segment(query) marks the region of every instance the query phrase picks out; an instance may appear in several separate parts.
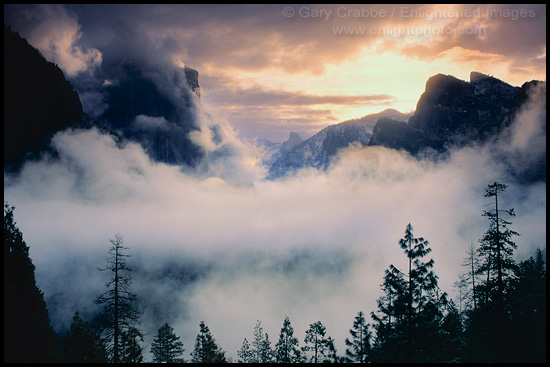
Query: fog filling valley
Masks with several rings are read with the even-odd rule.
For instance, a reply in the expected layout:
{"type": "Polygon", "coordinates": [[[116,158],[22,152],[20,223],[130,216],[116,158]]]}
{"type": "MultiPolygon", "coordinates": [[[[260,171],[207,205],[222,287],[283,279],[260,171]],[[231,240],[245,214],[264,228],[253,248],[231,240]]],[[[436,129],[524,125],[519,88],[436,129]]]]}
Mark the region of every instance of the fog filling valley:
{"type": "Polygon", "coordinates": [[[244,338],[250,339],[258,319],[274,345],[285,316],[289,317],[300,341],[311,322],[322,321],[341,354],[356,312],[375,312],[384,270],[391,264],[405,270],[406,258],[398,243],[408,222],[413,225],[415,236],[429,240],[441,289],[454,296],[453,284],[465,269],[461,265],[468,244],[477,242],[489,226],[481,214],[491,202],[483,196],[486,185],[498,180],[510,186],[501,198],[503,207],[514,207],[517,214],[511,227],[522,235],[516,238],[518,260],[532,255],[535,248],[545,248],[546,184],[524,185],[515,181],[499,163],[503,156],[529,158],[545,153],[545,138],[541,124],[542,100],[536,100],[521,112],[505,137],[482,146],[474,146],[452,151],[447,158],[436,163],[428,159],[419,160],[407,154],[382,147],[351,147],[340,152],[326,173],[312,168],[282,180],[266,181],[254,146],[237,139],[231,129],[224,130],[236,153],[225,158],[226,173],[214,165],[215,173],[197,176],[173,166],[151,162],[140,146],[130,142],[119,148],[111,137],[96,130],[65,130],[52,139],[59,158],[44,155],[40,160],[26,163],[18,176],[4,176],[4,199],[16,207],[15,218],[30,248],[30,255],[37,268],[37,283],[45,294],[52,322],[59,333],[67,329],[75,312],[90,316],[98,310],[92,301],[105,290],[106,275],[96,269],[104,266],[110,239],[119,232],[130,247],[133,287],[144,311],[142,328],[149,339],[164,322],[172,324],[190,354],[200,321],[204,320],[223,349],[235,358],[244,338]]]}
{"type": "MultiPolygon", "coordinates": [[[[153,162],[138,143],[121,143],[97,129],[69,129],[58,133],[51,139],[54,153],[44,153],[39,160],[27,161],[18,174],[4,174],[4,200],[15,207],[14,217],[30,250],[38,286],[44,293],[53,327],[59,333],[66,333],[75,311],[88,321],[101,310],[93,301],[104,292],[110,274],[97,270],[106,265],[110,240],[120,233],[129,249],[133,291],[138,298],[148,355],[154,334],[167,321],[184,344],[186,361],[193,349],[200,321],[205,321],[221,348],[235,361],[244,338],[251,340],[258,319],[274,347],[285,317],[289,317],[301,347],[309,325],[320,320],[334,341],[339,355],[345,355],[345,342],[357,313],[362,310],[370,323],[370,313],[376,310],[384,274],[390,263],[404,271],[409,263],[398,243],[410,222],[416,235],[429,241],[441,290],[455,298],[454,282],[467,270],[461,265],[471,242],[476,245],[490,225],[482,213],[491,208],[492,200],[484,197],[486,185],[499,181],[509,186],[499,199],[502,207],[516,209],[510,228],[522,235],[516,238],[516,261],[533,255],[536,248],[546,249],[546,182],[526,183],[518,179],[522,171],[546,152],[546,100],[533,88],[530,102],[499,137],[481,145],[475,144],[451,151],[442,158],[416,158],[407,153],[382,147],[354,145],[340,151],[325,172],[310,167],[278,180],[266,180],[266,167],[261,165],[262,150],[251,141],[242,139],[228,121],[197,104],[196,114],[200,129],[192,134],[192,140],[206,152],[204,164],[195,170],[153,162]],[[222,140],[212,139],[213,126],[221,126],[222,140]]],[[[64,58],[83,90],[79,92],[86,113],[102,110],[96,81],[77,71],[113,62],[122,54],[138,57],[158,57],[148,65],[166,73],[177,69],[170,63],[178,46],[164,42],[155,49],[151,40],[139,42],[128,24],[130,42],[121,49],[75,49],[64,58]]],[[[67,22],[41,22],[40,27],[33,27],[37,37],[51,33],[48,27],[65,29],[64,40],[70,44],[80,37],[78,24],[67,22]]],[[[161,127],[167,120],[139,115],[135,122],[144,129],[161,127]]],[[[149,74],[152,78],[177,100],[177,89],[165,83],[169,74],[149,74]]],[[[67,15],[45,7],[50,20],[67,15]]]]}

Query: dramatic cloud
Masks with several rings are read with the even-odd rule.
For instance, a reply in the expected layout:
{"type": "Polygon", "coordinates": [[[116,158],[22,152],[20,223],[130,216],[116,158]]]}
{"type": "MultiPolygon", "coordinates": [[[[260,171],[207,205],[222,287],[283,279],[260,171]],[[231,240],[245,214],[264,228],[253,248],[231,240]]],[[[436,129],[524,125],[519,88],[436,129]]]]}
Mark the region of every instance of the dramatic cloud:
{"type": "MultiPolygon", "coordinates": [[[[291,131],[308,131],[338,121],[338,109],[353,111],[363,105],[379,107],[389,102],[415,104],[428,77],[438,72],[456,75],[480,64],[479,72],[521,76],[521,82],[545,74],[545,66],[532,60],[545,61],[545,6],[491,6],[492,9],[528,10],[527,16],[512,20],[503,16],[431,16],[426,12],[441,9],[458,11],[477,10],[476,6],[385,6],[294,5],[244,6],[78,5],[5,6],[5,21],[64,70],[86,98],[89,113],[103,110],[102,87],[117,80],[113,72],[121,60],[134,59],[167,97],[182,101],[183,63],[201,72],[202,105],[197,105],[199,129],[190,138],[204,149],[206,161],[193,172],[151,161],[137,143],[121,143],[95,129],[61,131],[51,140],[55,153],[25,164],[19,175],[4,175],[4,198],[15,208],[15,218],[28,244],[56,331],[65,332],[75,311],[91,318],[97,310],[92,300],[104,291],[105,275],[95,269],[104,265],[109,239],[120,232],[132,252],[133,286],[145,311],[142,327],[149,341],[162,324],[169,321],[186,346],[185,358],[192,351],[200,320],[204,320],[224,350],[235,358],[245,336],[250,340],[257,319],[275,345],[284,317],[289,315],[301,344],[308,325],[321,319],[342,355],[345,351],[344,341],[358,311],[374,312],[384,271],[391,264],[404,269],[407,261],[398,243],[408,222],[414,226],[414,234],[429,239],[442,290],[452,294],[467,246],[481,238],[489,223],[480,215],[489,202],[483,196],[486,185],[498,180],[510,186],[501,203],[516,210],[512,228],[522,234],[516,239],[518,259],[531,255],[534,248],[546,246],[546,184],[527,185],[517,181],[503,166],[506,161],[519,173],[533,159],[546,152],[544,98],[534,98],[501,139],[484,146],[471,146],[456,150],[437,163],[380,147],[351,147],[339,153],[327,173],[308,168],[281,181],[264,181],[265,171],[256,147],[239,139],[256,131],[284,138],[291,131]],[[433,27],[487,27],[488,34],[391,34],[389,26],[402,31],[426,24],[433,27]],[[387,34],[335,34],[335,26],[371,26],[387,34]]],[[[145,130],[165,127],[165,118],[140,115],[133,122],[145,130]]]]}
{"type": "Polygon", "coordinates": [[[35,47],[50,61],[58,64],[69,77],[75,76],[79,73],[100,65],[102,60],[102,53],[94,47],[84,48],[78,44],[82,36],[78,22],[75,15],[69,12],[66,8],[61,5],[38,5],[35,7],[25,7],[23,12],[17,13],[17,21],[13,26],[17,28],[21,27],[20,31],[34,47],[35,47]]]}
{"type": "MultiPolygon", "coordinates": [[[[101,62],[102,69],[108,70],[122,60],[132,59],[158,67],[186,65],[199,70],[205,105],[222,113],[226,110],[240,110],[268,93],[280,96],[303,95],[304,99],[334,97],[331,113],[336,122],[380,111],[379,100],[365,103],[364,96],[391,96],[394,102],[391,107],[407,112],[413,109],[422,91],[421,83],[436,73],[450,74],[466,80],[470,71],[477,70],[517,85],[529,80],[546,78],[546,5],[498,4],[340,5],[336,4],[272,5],[116,5],[74,4],[73,5],[5,6],[5,21],[64,69],[85,100],[88,110],[101,110],[101,93],[90,89],[90,80],[78,72],[101,62]],[[247,96],[258,87],[261,93],[254,99],[238,98],[240,92],[247,96]],[[359,107],[357,96],[363,101],[359,107]]],[[[262,133],[262,137],[281,139],[281,133],[272,127],[272,119],[290,120],[283,110],[288,98],[275,98],[265,116],[259,115],[252,122],[240,113],[227,114],[243,136],[262,133]]],[[[307,107],[294,120],[315,123],[307,107]]],[[[330,116],[325,113],[318,117],[326,120],[330,116]]]]}

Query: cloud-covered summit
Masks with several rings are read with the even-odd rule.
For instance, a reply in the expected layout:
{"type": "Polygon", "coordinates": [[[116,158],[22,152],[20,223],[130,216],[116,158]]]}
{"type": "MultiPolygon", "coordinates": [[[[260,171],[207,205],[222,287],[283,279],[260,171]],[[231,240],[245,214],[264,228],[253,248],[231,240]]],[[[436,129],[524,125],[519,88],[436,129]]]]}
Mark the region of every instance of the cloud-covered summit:
{"type": "MultiPolygon", "coordinates": [[[[509,43],[494,44],[503,37],[491,32],[484,37],[441,35],[432,41],[410,37],[334,37],[331,26],[340,22],[361,25],[366,19],[319,19],[283,16],[281,6],[232,6],[78,5],[60,6],[79,26],[72,26],[74,52],[68,61],[80,66],[71,75],[88,112],[100,115],[109,109],[103,99],[105,90],[119,81],[113,72],[121,60],[136,59],[142,70],[167,98],[177,97],[176,81],[183,81],[182,65],[201,71],[201,100],[194,111],[199,128],[189,135],[205,151],[206,164],[193,173],[151,159],[140,144],[120,141],[96,128],[63,130],[52,138],[53,152],[26,163],[18,174],[4,174],[4,198],[15,207],[15,217],[29,247],[39,286],[44,292],[56,330],[65,332],[75,311],[93,318],[93,299],[104,290],[104,277],[95,269],[103,265],[110,238],[120,232],[133,253],[134,287],[144,309],[143,331],[150,337],[165,321],[174,326],[188,353],[192,349],[200,320],[205,320],[223,349],[235,357],[244,337],[249,337],[258,319],[274,341],[285,316],[289,316],[301,342],[309,324],[320,319],[335,340],[339,354],[345,350],[344,342],[357,311],[373,312],[387,265],[405,266],[406,259],[398,243],[408,222],[414,226],[416,235],[429,239],[441,288],[451,294],[468,244],[479,239],[486,230],[484,187],[497,180],[510,185],[502,204],[516,209],[512,228],[519,232],[517,258],[524,258],[546,243],[546,184],[527,184],[509,175],[502,160],[519,158],[514,164],[521,169],[532,156],[546,153],[545,99],[542,84],[526,93],[531,98],[499,139],[451,150],[447,158],[436,162],[384,147],[350,147],[340,151],[327,172],[307,168],[283,181],[265,181],[254,147],[240,140],[237,130],[278,131],[286,138],[296,122],[306,131],[319,131],[320,125],[338,121],[327,96],[375,96],[398,96],[395,88],[409,91],[415,104],[433,67],[443,60],[463,71],[448,60],[464,62],[469,74],[472,62],[490,60],[517,78],[545,70],[538,61],[545,58],[545,19],[545,6],[534,6],[535,19],[477,18],[492,29],[508,29],[509,43]],[[275,91],[245,105],[223,101],[226,92],[239,91],[244,96],[253,91],[275,91]],[[533,39],[523,46],[524,60],[512,48],[523,35],[512,30],[525,30],[533,39]],[[205,107],[220,104],[229,113],[221,116],[205,107]],[[270,108],[264,97],[287,103],[270,108]],[[353,58],[377,50],[380,58],[353,58]],[[248,117],[235,125],[228,117],[248,117]],[[373,84],[377,91],[356,88],[373,84]],[[101,60],[83,56],[96,54],[101,52],[101,60]],[[95,62],[77,64],[78,58],[95,62]],[[428,76],[421,70],[431,66],[428,76]]],[[[24,36],[38,25],[28,21],[28,11],[41,7],[5,5],[5,19],[24,36]]],[[[170,122],[169,116],[140,113],[128,120],[130,124],[161,127],[170,122]]],[[[424,16],[370,19],[372,25],[422,25],[424,16]]],[[[457,27],[475,19],[450,17],[437,20],[457,27]]],[[[492,9],[519,9],[527,5],[493,5],[492,9]]],[[[56,15],[46,11],[35,13],[36,17],[56,15]]],[[[476,6],[448,6],[458,10],[476,6]]],[[[352,110],[364,100],[346,106],[352,110]]],[[[424,10],[437,9],[426,4],[424,10]]]]}
{"type": "Polygon", "coordinates": [[[249,138],[264,137],[274,141],[283,141],[291,130],[311,135],[330,124],[392,107],[404,112],[412,110],[422,91],[422,85],[435,71],[467,79],[470,70],[478,70],[519,86],[529,80],[546,78],[546,4],[471,4],[453,5],[417,4],[341,5],[311,4],[290,6],[293,16],[285,16],[283,5],[165,5],[143,4],[133,5],[70,4],[66,5],[5,5],[4,21],[47,55],[51,55],[72,79],[86,105],[100,107],[100,99],[93,99],[90,76],[100,69],[109,70],[124,58],[162,68],[185,65],[200,71],[203,101],[235,127],[240,135],[249,138]],[[335,27],[364,29],[363,34],[350,35],[335,34],[335,27]],[[312,16],[321,11],[332,14],[327,18],[312,16]],[[281,124],[295,125],[301,129],[283,129],[281,124]],[[90,92],[84,99],[83,90],[90,92]]]}

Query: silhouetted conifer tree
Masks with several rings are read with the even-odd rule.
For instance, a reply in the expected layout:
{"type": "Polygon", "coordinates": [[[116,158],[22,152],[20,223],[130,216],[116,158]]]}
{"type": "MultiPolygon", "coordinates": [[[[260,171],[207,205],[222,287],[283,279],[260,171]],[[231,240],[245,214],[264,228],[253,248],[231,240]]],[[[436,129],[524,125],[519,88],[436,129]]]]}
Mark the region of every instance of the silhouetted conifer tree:
{"type": "MultiPolygon", "coordinates": [[[[526,351],[530,349],[523,342],[529,340],[529,345],[535,345],[538,338],[530,339],[532,335],[539,334],[536,324],[530,324],[530,320],[536,319],[542,314],[537,312],[524,319],[525,312],[518,306],[531,296],[518,291],[522,288],[518,280],[522,278],[522,269],[516,263],[513,258],[514,251],[517,247],[511,237],[520,235],[507,227],[512,223],[503,218],[515,216],[514,209],[502,209],[502,195],[506,190],[507,186],[496,181],[485,188],[485,196],[495,200],[489,204],[494,208],[482,213],[490,220],[489,228],[480,240],[480,246],[477,251],[481,263],[476,272],[483,276],[476,288],[476,297],[479,301],[477,309],[467,313],[465,323],[465,335],[464,362],[491,362],[495,363],[531,361],[536,352],[532,353],[526,351]],[[533,326],[533,330],[527,331],[525,325],[533,326]]],[[[545,316],[537,323],[545,325],[545,316]]],[[[523,285],[531,283],[527,281],[523,285]]]]}
{"type": "Polygon", "coordinates": [[[405,350],[402,344],[404,339],[406,314],[407,310],[407,284],[404,278],[404,274],[392,265],[385,271],[384,280],[381,286],[384,293],[378,300],[378,312],[371,312],[371,317],[375,323],[374,326],[375,334],[371,359],[374,362],[401,362],[405,360],[404,354],[405,350]]]}
{"type": "Polygon", "coordinates": [[[181,361],[180,356],[184,353],[183,343],[179,341],[180,337],[176,336],[172,327],[166,322],[157,332],[151,346],[151,352],[153,353],[154,357],[153,361],[159,363],[172,363],[181,361]]]}
{"type": "Polygon", "coordinates": [[[278,341],[275,347],[275,359],[277,363],[296,363],[301,361],[301,356],[298,339],[294,335],[294,330],[291,324],[289,317],[285,317],[282,328],[280,332],[278,341]]]}
{"type": "Polygon", "coordinates": [[[515,216],[514,208],[502,210],[499,206],[499,195],[506,190],[507,185],[498,182],[494,182],[485,189],[485,197],[494,197],[494,209],[483,212],[483,216],[487,217],[490,222],[489,228],[480,241],[481,246],[478,250],[480,255],[486,258],[486,260],[479,272],[487,274],[487,281],[485,285],[486,299],[487,304],[494,296],[495,306],[501,309],[504,307],[503,300],[505,288],[506,276],[513,275],[516,265],[513,259],[513,251],[518,247],[511,238],[520,234],[508,228],[511,223],[503,218],[504,215],[515,216]]]}
{"type": "Polygon", "coordinates": [[[212,335],[208,327],[202,320],[200,323],[200,329],[199,333],[196,338],[194,349],[192,353],[192,362],[197,363],[223,363],[227,362],[225,357],[225,353],[217,344],[215,339],[212,335]]]}
{"type": "Polygon", "coordinates": [[[107,357],[104,345],[98,333],[88,325],[88,323],[81,318],[77,312],[73,317],[72,323],[69,330],[65,335],[63,339],[63,349],[64,361],[70,363],[103,363],[107,362],[107,357]]]}
{"type": "Polygon", "coordinates": [[[386,271],[382,288],[385,294],[378,300],[379,310],[370,314],[375,322],[374,329],[376,333],[374,340],[372,356],[373,362],[436,362],[455,359],[455,351],[447,350],[443,351],[442,347],[446,342],[447,335],[440,330],[441,325],[448,310],[448,305],[446,293],[441,294],[438,285],[438,278],[431,269],[434,265],[434,259],[424,260],[425,256],[430,253],[429,242],[421,238],[414,237],[412,225],[408,224],[405,231],[405,236],[398,242],[408,258],[408,273],[404,274],[392,265],[386,271]]]}
{"type": "Polygon", "coordinates": [[[336,350],[334,346],[334,340],[330,337],[326,337],[326,328],[320,321],[314,322],[316,323],[310,324],[309,330],[306,330],[306,335],[304,341],[305,345],[301,348],[305,353],[304,360],[314,363],[332,363],[336,362],[336,350]],[[309,353],[309,360],[307,356],[309,353]]]}
{"type": "Polygon", "coordinates": [[[239,358],[238,362],[241,363],[255,363],[254,354],[250,347],[250,345],[247,339],[245,338],[244,338],[242,347],[241,348],[237,353],[239,358]]]}
{"type": "Polygon", "coordinates": [[[101,316],[102,333],[106,342],[107,350],[112,362],[116,363],[120,362],[121,345],[121,334],[138,324],[141,313],[137,309],[135,304],[137,297],[131,290],[131,277],[129,273],[131,269],[126,262],[126,258],[132,256],[124,252],[130,248],[124,246],[121,234],[116,234],[114,239],[109,239],[112,245],[108,252],[110,256],[107,260],[107,267],[98,270],[107,270],[113,273],[111,278],[106,284],[108,290],[96,299],[95,303],[104,306],[101,316]]]}
{"type": "Polygon", "coordinates": [[[346,337],[345,342],[347,347],[346,352],[346,360],[353,363],[366,363],[370,361],[370,354],[371,350],[370,339],[370,333],[364,314],[360,311],[354,320],[353,326],[350,330],[351,339],[346,337]]]}
{"type": "Polygon", "coordinates": [[[254,329],[254,337],[251,350],[253,354],[253,362],[258,363],[268,363],[272,361],[273,357],[273,352],[271,348],[271,344],[269,340],[268,335],[264,333],[263,329],[261,325],[261,321],[258,320],[254,329]]]}
{"type": "Polygon", "coordinates": [[[61,360],[61,355],[56,334],[51,326],[47,308],[42,291],[37,287],[35,277],[35,268],[29,256],[29,248],[23,239],[23,234],[16,225],[13,212],[15,208],[4,201],[4,362],[57,362],[61,360]]]}
{"type": "Polygon", "coordinates": [[[142,363],[144,359],[143,353],[145,349],[144,344],[144,336],[142,332],[135,327],[131,327],[121,333],[120,363],[142,363]]]}

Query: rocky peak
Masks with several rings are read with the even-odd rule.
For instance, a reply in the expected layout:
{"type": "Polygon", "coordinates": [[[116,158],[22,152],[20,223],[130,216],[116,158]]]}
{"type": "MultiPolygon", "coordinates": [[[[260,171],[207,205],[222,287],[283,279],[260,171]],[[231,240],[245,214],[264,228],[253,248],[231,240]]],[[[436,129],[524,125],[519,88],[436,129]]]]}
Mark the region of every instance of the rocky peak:
{"type": "Polygon", "coordinates": [[[193,92],[200,98],[199,74],[197,70],[184,66],[184,70],[186,77],[188,83],[192,92],[193,92]]]}
{"type": "Polygon", "coordinates": [[[488,78],[495,79],[497,79],[493,77],[486,74],[481,73],[476,71],[472,71],[470,74],[470,83],[475,83],[488,78]]]}
{"type": "Polygon", "coordinates": [[[197,99],[193,98],[193,93],[199,96],[198,72],[192,68],[176,69],[174,74],[163,74],[132,61],[125,61],[112,70],[113,77],[117,82],[105,87],[104,103],[108,106],[102,115],[98,116],[98,120],[106,129],[120,133],[124,137],[140,143],[153,160],[170,164],[194,166],[202,159],[203,155],[202,149],[190,140],[188,133],[199,129],[195,111],[197,99]],[[145,121],[162,121],[162,123],[136,124],[139,119],[145,121]]]}
{"type": "Polygon", "coordinates": [[[411,127],[420,131],[432,139],[438,140],[444,143],[453,142],[457,137],[477,140],[479,131],[487,131],[489,126],[493,126],[504,117],[509,110],[514,99],[520,89],[510,85],[496,78],[477,72],[472,72],[470,76],[470,82],[463,81],[451,76],[440,74],[432,77],[427,81],[425,91],[418,101],[415,113],[409,121],[411,127]]]}
{"type": "Polygon", "coordinates": [[[283,143],[282,144],[280,149],[282,153],[286,152],[292,149],[298,145],[303,142],[303,140],[300,135],[294,132],[291,132],[289,138],[283,143]]]}

